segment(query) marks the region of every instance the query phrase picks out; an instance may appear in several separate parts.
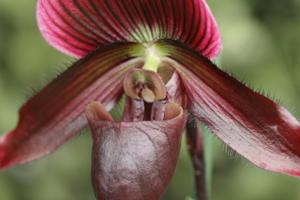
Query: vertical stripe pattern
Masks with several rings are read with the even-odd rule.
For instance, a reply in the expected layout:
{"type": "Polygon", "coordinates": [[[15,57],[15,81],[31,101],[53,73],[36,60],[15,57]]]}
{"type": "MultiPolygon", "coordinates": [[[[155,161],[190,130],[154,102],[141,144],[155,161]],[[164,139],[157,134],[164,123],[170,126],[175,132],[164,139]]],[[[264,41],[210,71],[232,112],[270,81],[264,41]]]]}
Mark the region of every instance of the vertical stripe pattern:
{"type": "Polygon", "coordinates": [[[181,42],[205,56],[209,58],[213,58],[220,52],[221,42],[219,31],[215,20],[205,0],[38,0],[37,12],[37,16],[39,27],[45,39],[52,45],[61,51],[70,55],[78,57],[82,57],[98,48],[113,43],[122,41],[139,42],[152,42],[161,39],[169,39],[181,42]]]}

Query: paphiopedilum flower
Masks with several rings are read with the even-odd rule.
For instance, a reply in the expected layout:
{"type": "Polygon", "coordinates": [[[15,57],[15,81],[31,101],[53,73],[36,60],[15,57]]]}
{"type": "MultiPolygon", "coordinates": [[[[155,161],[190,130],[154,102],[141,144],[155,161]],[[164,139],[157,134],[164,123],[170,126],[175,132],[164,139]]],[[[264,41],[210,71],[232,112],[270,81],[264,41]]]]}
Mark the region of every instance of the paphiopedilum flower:
{"type": "Polygon", "coordinates": [[[208,126],[216,136],[242,156],[261,168],[294,176],[300,176],[300,126],[298,121],[284,108],[273,101],[250,89],[218,68],[211,60],[218,55],[221,45],[220,35],[214,18],[205,0],[38,0],[37,11],[38,25],[45,39],[52,45],[61,51],[80,59],[65,72],[29,100],[20,110],[20,118],[16,128],[9,133],[0,138],[0,168],[4,169],[42,157],[52,152],[79,133],[81,129],[90,125],[93,139],[92,175],[94,189],[98,199],[160,199],[174,172],[179,152],[181,135],[186,124],[187,113],[193,115],[208,126]],[[114,121],[109,112],[125,93],[125,110],[120,122],[114,121]]]}

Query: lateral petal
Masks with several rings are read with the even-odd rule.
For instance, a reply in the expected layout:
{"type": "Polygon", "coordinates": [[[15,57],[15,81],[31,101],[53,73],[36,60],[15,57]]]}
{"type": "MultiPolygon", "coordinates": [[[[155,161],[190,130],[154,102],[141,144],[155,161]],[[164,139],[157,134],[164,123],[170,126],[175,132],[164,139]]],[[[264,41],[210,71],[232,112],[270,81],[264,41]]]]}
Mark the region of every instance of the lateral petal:
{"type": "Polygon", "coordinates": [[[205,0],[176,0],[178,1],[170,0],[38,0],[37,13],[37,17],[40,30],[47,41],[62,52],[78,57],[82,57],[98,48],[109,44],[121,41],[142,42],[152,42],[161,39],[170,39],[177,40],[196,50],[200,53],[210,58],[214,57],[219,53],[221,45],[220,34],[215,20],[205,0]]]}
{"type": "Polygon", "coordinates": [[[93,136],[92,176],[94,190],[98,200],[103,199],[112,200],[116,199],[145,200],[158,200],[162,196],[174,173],[178,156],[179,155],[181,138],[185,124],[185,116],[182,109],[176,104],[168,104],[166,108],[165,121],[159,121],[121,122],[119,123],[113,122],[111,117],[99,103],[91,103],[87,109],[87,115],[93,136]]]}
{"type": "Polygon", "coordinates": [[[206,123],[215,134],[228,145],[237,152],[261,168],[294,176],[300,176],[300,123],[287,110],[273,101],[250,89],[224,72],[219,69],[210,61],[196,52],[180,45],[176,42],[161,42],[161,47],[170,52],[166,61],[174,66],[181,77],[190,101],[189,109],[197,118],[206,123]]]}
{"type": "Polygon", "coordinates": [[[85,117],[84,112],[86,105],[93,100],[97,100],[101,102],[105,105],[107,110],[111,109],[114,104],[122,94],[122,80],[127,71],[130,67],[139,67],[142,63],[141,59],[130,57],[129,52],[135,44],[115,44],[115,45],[99,50],[72,65],[69,69],[29,100],[20,110],[20,118],[16,129],[5,135],[0,138],[0,169],[6,168],[18,164],[27,162],[50,153],[67,141],[75,136],[82,129],[87,125],[87,121],[85,117]]]}

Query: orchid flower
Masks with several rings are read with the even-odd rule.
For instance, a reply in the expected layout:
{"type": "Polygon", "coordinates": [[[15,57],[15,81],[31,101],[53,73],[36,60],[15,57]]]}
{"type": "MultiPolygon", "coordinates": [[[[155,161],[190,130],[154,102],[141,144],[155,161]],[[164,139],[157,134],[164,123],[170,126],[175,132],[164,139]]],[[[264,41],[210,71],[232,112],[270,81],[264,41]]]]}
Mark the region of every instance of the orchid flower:
{"type": "MultiPolygon", "coordinates": [[[[174,173],[179,152],[182,134],[187,126],[187,133],[194,132],[189,123],[195,124],[195,120],[186,120],[192,116],[206,124],[216,136],[238,153],[260,168],[293,176],[300,176],[300,126],[298,121],[284,108],[273,101],[250,89],[218,68],[212,61],[220,53],[221,43],[220,34],[215,20],[205,0],[37,0],[37,18],[39,29],[46,40],[57,49],[79,59],[62,74],[25,103],[20,110],[19,121],[16,128],[0,138],[0,168],[4,169],[40,158],[52,152],[74,137],[85,127],[90,126],[93,140],[92,165],[92,182],[97,199],[155,200],[162,196],[174,173]],[[114,120],[109,112],[123,96],[125,100],[125,107],[121,120],[114,120]]],[[[196,141],[190,141],[192,148],[200,148],[196,141]]],[[[195,135],[200,134],[196,127],[195,135]]]]}

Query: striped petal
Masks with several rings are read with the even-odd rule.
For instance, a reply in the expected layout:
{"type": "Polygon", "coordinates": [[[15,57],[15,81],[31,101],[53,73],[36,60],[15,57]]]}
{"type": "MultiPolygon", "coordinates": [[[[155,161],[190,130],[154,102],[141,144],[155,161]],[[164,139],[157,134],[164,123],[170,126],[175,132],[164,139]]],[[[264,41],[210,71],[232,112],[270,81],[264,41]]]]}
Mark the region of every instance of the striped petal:
{"type": "Polygon", "coordinates": [[[273,101],[250,89],[220,70],[212,63],[207,59],[196,52],[186,48],[177,43],[163,42],[160,47],[169,52],[169,58],[165,59],[168,63],[174,66],[181,77],[190,101],[189,109],[195,116],[207,124],[216,135],[234,150],[261,168],[294,176],[300,176],[300,124],[287,110],[273,101]]]}
{"type": "Polygon", "coordinates": [[[46,40],[52,45],[61,51],[77,57],[82,57],[99,47],[120,41],[143,42],[151,42],[160,39],[170,39],[179,41],[194,49],[206,57],[213,58],[219,53],[221,45],[221,40],[218,28],[214,18],[205,0],[105,0],[38,0],[37,13],[38,24],[41,31],[46,40]]]}
{"type": "Polygon", "coordinates": [[[103,108],[100,103],[93,103],[88,106],[87,112],[87,116],[93,135],[92,177],[93,184],[97,199],[116,200],[158,200],[162,196],[174,173],[179,153],[182,133],[185,126],[185,116],[182,108],[175,104],[168,104],[166,107],[164,120],[160,121],[117,122],[113,122],[111,116],[103,108]]]}
{"type": "Polygon", "coordinates": [[[16,129],[5,135],[0,138],[0,169],[6,168],[18,164],[27,162],[50,153],[68,140],[74,137],[83,128],[87,125],[87,121],[83,113],[87,104],[91,101],[97,100],[103,103],[106,107],[109,110],[122,94],[122,80],[126,73],[129,67],[133,67],[141,65],[142,61],[136,58],[131,58],[128,52],[135,45],[131,44],[119,44],[102,49],[78,61],[65,72],[40,92],[33,97],[21,108],[19,122],[16,129]]]}

